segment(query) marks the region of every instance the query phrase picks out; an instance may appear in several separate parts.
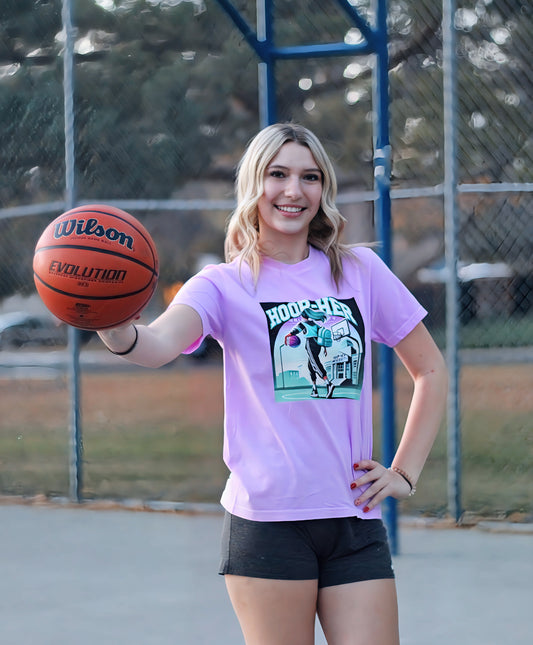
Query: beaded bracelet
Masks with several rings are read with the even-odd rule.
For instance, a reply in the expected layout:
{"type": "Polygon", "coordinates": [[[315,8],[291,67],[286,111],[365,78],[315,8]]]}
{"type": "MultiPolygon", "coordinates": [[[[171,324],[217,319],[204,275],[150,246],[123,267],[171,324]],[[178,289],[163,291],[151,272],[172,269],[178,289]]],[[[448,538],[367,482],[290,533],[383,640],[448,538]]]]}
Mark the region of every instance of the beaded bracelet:
{"type": "Polygon", "coordinates": [[[108,350],[112,353],[119,356],[123,356],[128,354],[132,352],[136,345],[138,340],[138,332],[137,328],[133,323],[132,327],[133,326],[135,333],[135,337],[133,342],[130,347],[126,350],[120,352],[112,350],[108,347],[108,350]]]}
{"type": "Polygon", "coordinates": [[[413,496],[416,492],[416,486],[412,483],[411,479],[407,473],[403,470],[401,468],[394,466],[390,466],[390,470],[399,474],[409,485],[411,490],[410,489],[409,497],[413,496]]]}

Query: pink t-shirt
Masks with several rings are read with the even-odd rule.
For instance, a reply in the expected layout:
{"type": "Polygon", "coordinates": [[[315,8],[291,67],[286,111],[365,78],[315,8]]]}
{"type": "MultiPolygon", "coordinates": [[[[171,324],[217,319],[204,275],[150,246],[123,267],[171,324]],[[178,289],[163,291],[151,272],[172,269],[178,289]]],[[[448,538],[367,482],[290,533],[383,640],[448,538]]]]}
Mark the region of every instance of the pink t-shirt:
{"type": "MultiPolygon", "coordinates": [[[[171,304],[183,303],[195,309],[202,319],[204,336],[209,334],[220,342],[224,351],[225,406],[224,459],[231,473],[220,501],[226,510],[243,518],[260,521],[296,520],[356,516],[368,519],[381,517],[379,506],[366,514],[353,504],[361,489],[350,490],[350,483],[363,473],[354,473],[353,464],[372,457],[372,411],[371,340],[395,346],[427,315],[424,309],[371,249],[360,247],[353,249],[353,259],[344,260],[344,278],[338,290],[331,277],[328,258],[312,246],[308,258],[292,266],[265,258],[255,287],[248,266],[235,261],[206,267],[183,286],[171,304]],[[334,387],[332,397],[327,399],[328,385],[334,387]]],[[[194,351],[203,337],[187,350],[194,351]]]]}

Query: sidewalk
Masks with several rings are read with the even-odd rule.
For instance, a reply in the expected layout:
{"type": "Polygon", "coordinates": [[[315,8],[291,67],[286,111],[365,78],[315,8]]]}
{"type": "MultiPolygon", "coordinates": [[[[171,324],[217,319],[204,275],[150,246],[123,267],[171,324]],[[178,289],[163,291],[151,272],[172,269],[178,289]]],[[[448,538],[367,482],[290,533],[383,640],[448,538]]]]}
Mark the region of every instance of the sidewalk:
{"type": "MultiPolygon", "coordinates": [[[[0,643],[7,645],[240,645],[244,642],[224,589],[223,579],[216,572],[222,515],[194,515],[116,510],[95,510],[51,507],[4,505],[0,507],[0,643]]],[[[400,528],[400,555],[395,558],[399,594],[402,645],[529,645],[533,631],[533,534],[506,534],[475,529],[400,528]]],[[[326,643],[318,628],[317,645],[326,643]]]]}

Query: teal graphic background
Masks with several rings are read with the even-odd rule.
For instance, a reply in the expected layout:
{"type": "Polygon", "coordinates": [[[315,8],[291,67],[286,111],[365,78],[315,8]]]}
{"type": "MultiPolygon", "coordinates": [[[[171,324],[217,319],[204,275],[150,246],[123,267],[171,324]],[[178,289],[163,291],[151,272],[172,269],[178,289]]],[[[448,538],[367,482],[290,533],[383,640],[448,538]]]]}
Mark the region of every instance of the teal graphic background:
{"type": "Polygon", "coordinates": [[[267,320],[269,332],[275,397],[278,402],[313,399],[325,399],[327,381],[331,381],[335,386],[332,398],[342,398],[359,399],[364,376],[365,332],[363,321],[355,299],[338,299],[328,296],[317,300],[304,300],[296,302],[260,303],[267,320]],[[325,348],[317,345],[318,326],[331,330],[331,346],[325,348]],[[301,342],[296,346],[286,345],[285,337],[292,332],[301,342]],[[315,371],[318,396],[311,396],[313,385],[311,373],[315,371]],[[309,308],[314,319],[308,320],[309,308]]]}

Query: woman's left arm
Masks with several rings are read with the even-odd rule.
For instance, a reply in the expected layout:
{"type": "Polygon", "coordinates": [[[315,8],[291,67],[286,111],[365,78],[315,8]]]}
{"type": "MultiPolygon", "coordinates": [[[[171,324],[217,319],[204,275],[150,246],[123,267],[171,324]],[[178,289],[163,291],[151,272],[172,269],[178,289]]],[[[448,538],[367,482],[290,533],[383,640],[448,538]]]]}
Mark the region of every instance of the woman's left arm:
{"type": "Polygon", "coordinates": [[[413,486],[417,482],[438,432],[443,415],[447,394],[448,378],[444,358],[423,323],[419,323],[394,349],[403,364],[413,379],[414,387],[411,403],[404,429],[392,466],[404,470],[412,479],[413,486]]]}
{"type": "MultiPolygon", "coordinates": [[[[413,379],[414,387],[412,398],[404,430],[391,467],[402,471],[414,488],[431,449],[439,429],[444,409],[447,393],[447,372],[445,362],[441,353],[423,323],[419,323],[394,349],[397,355],[413,379]]],[[[396,471],[386,469],[377,462],[369,460],[359,462],[357,470],[367,470],[367,473],[357,480],[357,485],[373,482],[366,492],[356,501],[357,505],[366,504],[364,509],[371,509],[389,495],[400,498],[407,496],[410,491],[405,478],[396,471]]]]}

